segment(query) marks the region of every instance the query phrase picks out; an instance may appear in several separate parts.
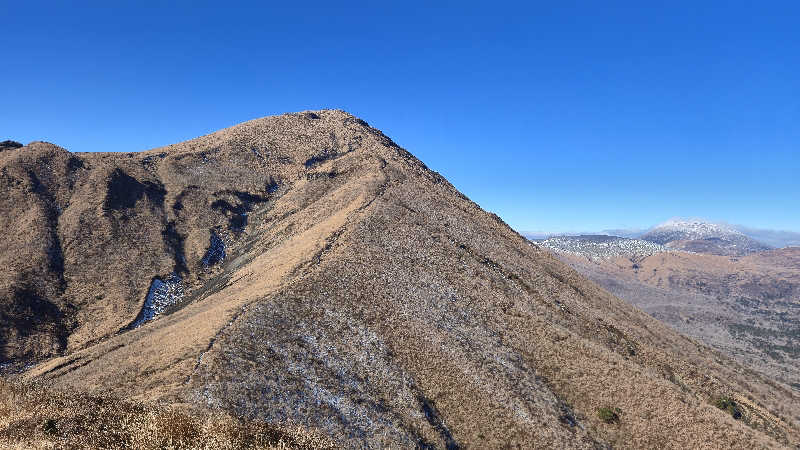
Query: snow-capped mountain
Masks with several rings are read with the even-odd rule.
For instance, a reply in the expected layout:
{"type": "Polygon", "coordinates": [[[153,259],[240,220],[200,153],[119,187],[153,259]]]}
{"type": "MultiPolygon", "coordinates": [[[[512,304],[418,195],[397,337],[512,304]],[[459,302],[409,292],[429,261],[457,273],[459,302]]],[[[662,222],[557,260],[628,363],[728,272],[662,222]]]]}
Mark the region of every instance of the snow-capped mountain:
{"type": "Polygon", "coordinates": [[[641,237],[642,239],[661,244],[666,244],[673,241],[684,240],[692,240],[714,238],[736,238],[747,237],[742,233],[727,225],[711,223],[697,220],[689,220],[673,219],[655,226],[641,237]]]}
{"type": "Polygon", "coordinates": [[[770,247],[747,236],[743,233],[728,225],[712,223],[699,220],[690,220],[674,219],[658,225],[643,235],[640,239],[672,248],[700,253],[737,256],[770,249],[770,247]]]}

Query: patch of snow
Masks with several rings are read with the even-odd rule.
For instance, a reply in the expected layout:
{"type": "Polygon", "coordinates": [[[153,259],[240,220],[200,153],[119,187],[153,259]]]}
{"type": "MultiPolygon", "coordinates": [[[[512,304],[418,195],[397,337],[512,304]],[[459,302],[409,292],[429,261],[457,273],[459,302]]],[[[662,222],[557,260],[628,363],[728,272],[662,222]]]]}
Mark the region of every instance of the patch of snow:
{"type": "Polygon", "coordinates": [[[152,282],[142,309],[132,328],[136,328],[148,321],[152,320],[158,315],[162,313],[169,307],[181,302],[183,300],[184,292],[182,279],[178,275],[173,273],[164,280],[155,278],[152,282]]]}
{"type": "Polygon", "coordinates": [[[563,236],[555,237],[535,242],[541,246],[547,248],[558,253],[564,253],[583,256],[590,259],[608,259],[620,257],[632,258],[649,256],[661,252],[670,251],[666,246],[643,240],[623,238],[614,236],[596,235],[586,236],[563,236]]]}
{"type": "Polygon", "coordinates": [[[212,231],[210,236],[209,247],[202,261],[203,266],[207,268],[224,260],[226,256],[226,246],[224,240],[214,231],[212,231]]]}

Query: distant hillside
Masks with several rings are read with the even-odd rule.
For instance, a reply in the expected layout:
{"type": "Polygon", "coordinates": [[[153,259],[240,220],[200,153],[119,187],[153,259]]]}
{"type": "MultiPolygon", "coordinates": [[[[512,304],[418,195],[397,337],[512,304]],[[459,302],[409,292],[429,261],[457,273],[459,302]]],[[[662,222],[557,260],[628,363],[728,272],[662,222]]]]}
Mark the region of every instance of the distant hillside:
{"type": "Polygon", "coordinates": [[[9,140],[3,140],[5,141],[0,141],[0,152],[6,150],[11,150],[23,147],[23,144],[20,143],[15,141],[9,140]]]}
{"type": "MultiPolygon", "coordinates": [[[[661,247],[666,250],[642,257],[636,252],[624,252],[612,246],[605,247],[577,238],[558,238],[556,242],[568,241],[573,245],[553,245],[551,239],[542,243],[579,272],[620,297],[627,300],[680,331],[697,338],[744,363],[758,368],[767,374],[793,386],[800,391],[800,307],[796,301],[800,296],[800,248],[790,248],[760,252],[741,257],[732,257],[683,252],[661,247]]],[[[610,242],[626,242],[617,238],[606,240],[610,242]]]]}
{"type": "Polygon", "coordinates": [[[642,235],[640,239],[676,249],[699,253],[733,256],[742,256],[772,248],[747,236],[743,233],[729,226],[698,221],[672,220],[659,225],[642,235]]]}

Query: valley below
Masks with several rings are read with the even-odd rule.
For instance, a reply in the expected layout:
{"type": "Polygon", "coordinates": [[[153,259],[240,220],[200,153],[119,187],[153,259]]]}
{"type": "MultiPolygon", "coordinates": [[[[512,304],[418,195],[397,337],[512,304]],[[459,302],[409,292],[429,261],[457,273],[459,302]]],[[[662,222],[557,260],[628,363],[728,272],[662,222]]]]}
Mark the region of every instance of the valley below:
{"type": "Polygon", "coordinates": [[[607,248],[597,249],[596,237],[581,236],[556,238],[545,241],[558,257],[580,273],[617,296],[630,302],[654,317],[751,367],[757,368],[769,376],[800,389],[800,247],[755,251],[743,256],[723,256],[681,251],[668,247],[650,248],[653,244],[646,241],[608,237],[600,238],[607,241],[625,242],[626,251],[614,251],[607,248]]]}

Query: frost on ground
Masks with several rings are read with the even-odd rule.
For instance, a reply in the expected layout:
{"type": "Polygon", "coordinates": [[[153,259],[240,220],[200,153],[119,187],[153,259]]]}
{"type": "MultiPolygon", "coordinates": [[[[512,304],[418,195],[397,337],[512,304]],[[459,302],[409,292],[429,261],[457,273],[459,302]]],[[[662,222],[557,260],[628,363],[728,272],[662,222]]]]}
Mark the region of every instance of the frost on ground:
{"type": "Polygon", "coordinates": [[[537,244],[556,252],[583,256],[589,259],[605,259],[621,257],[633,258],[650,256],[661,252],[670,251],[666,246],[644,240],[623,238],[614,236],[598,235],[585,235],[583,236],[563,236],[553,237],[540,241],[536,241],[537,244]]]}
{"type": "Polygon", "coordinates": [[[162,313],[169,307],[181,302],[184,295],[184,291],[182,279],[178,275],[173,273],[164,280],[155,278],[152,282],[142,309],[131,328],[136,328],[140,326],[144,323],[153,319],[158,315],[162,313]]]}
{"type": "MultiPolygon", "coordinates": [[[[184,294],[184,284],[181,277],[174,272],[165,279],[155,278],[152,282],[142,309],[130,328],[136,328],[149,321],[165,311],[170,307],[179,303],[183,300],[184,294]]],[[[222,237],[212,230],[210,237],[209,246],[202,260],[203,266],[207,268],[219,263],[225,259],[226,255],[226,244],[222,237]]]]}
{"type": "Polygon", "coordinates": [[[222,238],[214,231],[212,231],[210,236],[209,247],[202,260],[203,266],[207,268],[216,264],[224,260],[226,256],[226,245],[222,238]]]}
{"type": "Polygon", "coordinates": [[[229,409],[244,417],[275,422],[291,421],[309,424],[327,433],[343,433],[342,439],[354,445],[376,439],[376,435],[384,435],[388,442],[402,442],[404,447],[414,447],[419,439],[402,425],[408,417],[422,417],[415,394],[416,388],[408,374],[392,364],[389,352],[382,340],[368,329],[350,318],[332,311],[325,311],[317,323],[295,318],[279,304],[257,305],[240,324],[247,330],[245,340],[238,343],[236,352],[222,343],[224,364],[229,368],[230,379],[219,381],[207,378],[205,363],[200,368],[200,374],[205,383],[200,394],[209,405],[229,409]],[[349,336],[348,342],[336,346],[334,336],[349,336]],[[393,396],[384,397],[376,386],[383,386],[393,396]],[[260,366],[264,370],[246,371],[244,366],[260,366]],[[262,408],[258,402],[269,399],[270,408],[262,408]],[[396,415],[398,410],[405,414],[396,415]]]}
{"type": "MultiPolygon", "coordinates": [[[[252,307],[217,340],[213,352],[198,365],[196,395],[209,406],[235,412],[238,416],[266,421],[300,423],[336,437],[344,448],[433,448],[438,442],[448,449],[459,445],[450,430],[450,419],[440,414],[435,390],[426,390],[407,369],[407,364],[386,343],[382,330],[368,324],[345,308],[333,303],[340,295],[355,289],[337,270],[340,284],[324,283],[335,291],[321,290],[313,297],[302,297],[311,304],[327,306],[310,309],[295,309],[302,299],[292,296],[280,296],[252,307]],[[219,375],[221,366],[227,369],[224,375],[219,375]]],[[[468,303],[461,293],[432,274],[416,273],[414,282],[393,271],[380,274],[400,298],[415,299],[397,306],[396,314],[404,322],[424,323],[437,332],[449,336],[437,346],[442,358],[450,361],[470,387],[493,399],[492,404],[510,408],[512,419],[533,428],[545,410],[559,418],[565,408],[542,381],[535,376],[535,368],[504,345],[500,333],[486,327],[486,321],[463,306],[468,303]],[[503,383],[508,379],[518,380],[512,388],[503,383]]],[[[578,422],[573,425],[558,432],[572,433],[578,422]]]]}

